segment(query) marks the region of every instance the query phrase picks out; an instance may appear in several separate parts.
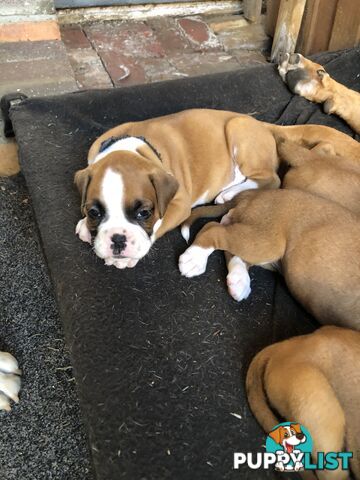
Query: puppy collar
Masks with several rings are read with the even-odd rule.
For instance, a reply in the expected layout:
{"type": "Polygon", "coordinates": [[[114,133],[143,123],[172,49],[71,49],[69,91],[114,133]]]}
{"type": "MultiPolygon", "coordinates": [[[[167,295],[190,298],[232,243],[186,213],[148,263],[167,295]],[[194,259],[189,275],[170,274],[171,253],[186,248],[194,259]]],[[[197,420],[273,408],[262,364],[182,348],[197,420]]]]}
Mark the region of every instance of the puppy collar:
{"type": "Polygon", "coordinates": [[[105,140],[101,143],[99,151],[96,157],[93,162],[94,163],[100,160],[113,151],[132,151],[137,154],[137,148],[145,145],[150,147],[159,160],[162,161],[161,156],[154,146],[144,137],[140,136],[135,136],[125,135],[118,137],[111,137],[105,140]]]}

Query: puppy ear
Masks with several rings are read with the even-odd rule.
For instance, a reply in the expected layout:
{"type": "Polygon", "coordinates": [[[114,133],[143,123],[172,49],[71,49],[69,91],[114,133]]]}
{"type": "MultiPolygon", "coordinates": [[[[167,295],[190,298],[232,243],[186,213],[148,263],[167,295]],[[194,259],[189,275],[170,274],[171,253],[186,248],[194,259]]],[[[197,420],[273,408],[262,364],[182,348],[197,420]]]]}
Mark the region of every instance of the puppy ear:
{"type": "Polygon", "coordinates": [[[291,426],[295,431],[297,433],[302,433],[301,427],[300,424],[296,423],[297,424],[290,424],[290,428],[291,426]]]}
{"type": "Polygon", "coordinates": [[[317,72],[317,74],[323,85],[326,85],[328,81],[329,77],[329,74],[323,69],[318,69],[317,72]]]}
{"type": "Polygon", "coordinates": [[[277,429],[272,431],[268,434],[276,443],[280,444],[281,440],[282,433],[281,429],[283,429],[283,427],[278,427],[277,429]]]}
{"type": "Polygon", "coordinates": [[[89,184],[91,180],[91,178],[90,173],[88,168],[87,168],[80,170],[75,173],[74,182],[76,185],[80,193],[81,197],[81,211],[84,216],[85,214],[85,208],[84,208],[86,201],[86,197],[89,184]]]}
{"type": "Polygon", "coordinates": [[[164,171],[159,169],[156,173],[150,174],[150,180],[154,187],[156,194],[160,218],[164,216],[167,206],[174,196],[179,188],[179,184],[175,177],[169,174],[164,171]]]}

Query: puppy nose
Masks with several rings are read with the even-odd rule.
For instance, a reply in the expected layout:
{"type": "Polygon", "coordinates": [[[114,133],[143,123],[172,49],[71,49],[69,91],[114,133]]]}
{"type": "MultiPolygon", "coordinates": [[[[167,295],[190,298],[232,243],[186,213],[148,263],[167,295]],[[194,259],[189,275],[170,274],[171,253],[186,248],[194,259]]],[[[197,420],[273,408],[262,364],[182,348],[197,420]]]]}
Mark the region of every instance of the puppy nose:
{"type": "Polygon", "coordinates": [[[112,243],[111,247],[112,249],[114,254],[120,254],[126,247],[126,237],[125,235],[115,234],[111,237],[112,243]]]}
{"type": "Polygon", "coordinates": [[[302,433],[297,433],[296,436],[297,439],[302,440],[304,438],[304,434],[302,433]]]}

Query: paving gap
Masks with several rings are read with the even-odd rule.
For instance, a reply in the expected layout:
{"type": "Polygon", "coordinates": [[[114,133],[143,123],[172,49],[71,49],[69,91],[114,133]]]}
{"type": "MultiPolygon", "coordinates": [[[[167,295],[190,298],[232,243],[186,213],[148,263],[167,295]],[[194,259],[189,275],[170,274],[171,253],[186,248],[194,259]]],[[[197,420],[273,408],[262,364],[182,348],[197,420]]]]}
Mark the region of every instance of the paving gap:
{"type": "Polygon", "coordinates": [[[83,33],[89,42],[92,48],[95,52],[101,63],[105,71],[109,78],[113,88],[116,88],[114,82],[111,77],[109,72],[103,60],[99,54],[93,43],[87,34],[86,30],[81,27],[81,29],[83,33]]]}

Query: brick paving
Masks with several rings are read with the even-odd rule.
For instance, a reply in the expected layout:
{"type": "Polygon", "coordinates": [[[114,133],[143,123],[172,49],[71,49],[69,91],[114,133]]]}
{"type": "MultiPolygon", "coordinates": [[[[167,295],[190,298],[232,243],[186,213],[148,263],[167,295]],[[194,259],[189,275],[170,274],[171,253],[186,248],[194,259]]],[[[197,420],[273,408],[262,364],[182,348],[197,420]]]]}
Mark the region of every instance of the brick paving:
{"type": "Polygon", "coordinates": [[[18,91],[31,96],[45,95],[62,93],[78,89],[68,60],[66,50],[63,44],[60,40],[56,41],[18,42],[14,42],[0,43],[0,96],[18,91]]]}
{"type": "Polygon", "coordinates": [[[228,15],[223,17],[205,16],[148,19],[148,21],[120,21],[98,22],[80,25],[67,25],[62,27],[61,33],[79,89],[99,88],[113,86],[118,87],[232,70],[265,63],[270,45],[268,37],[264,33],[263,23],[251,24],[240,15],[228,15]]]}
{"type": "MultiPolygon", "coordinates": [[[[101,21],[79,25],[66,25],[61,28],[62,40],[53,40],[18,42],[0,42],[0,95],[20,91],[30,96],[35,96],[65,93],[79,89],[109,88],[161,81],[238,69],[260,64],[266,62],[269,46],[269,41],[264,32],[263,24],[249,24],[241,14],[220,16],[163,17],[150,19],[146,21],[101,21]]],[[[2,136],[2,124],[0,118],[0,145],[10,142],[2,136]]]]}
{"type": "MultiPolygon", "coordinates": [[[[20,42],[0,42],[0,96],[10,93],[21,92],[29,96],[39,96],[63,93],[73,91],[78,88],[67,56],[67,52],[61,39],[52,41],[20,42]]],[[[11,175],[17,173],[19,169],[16,147],[13,139],[5,139],[4,134],[4,124],[0,116],[0,175],[11,175]]],[[[108,86],[113,84],[109,81],[108,86]]],[[[108,80],[108,75],[104,73],[108,80]]]]}

